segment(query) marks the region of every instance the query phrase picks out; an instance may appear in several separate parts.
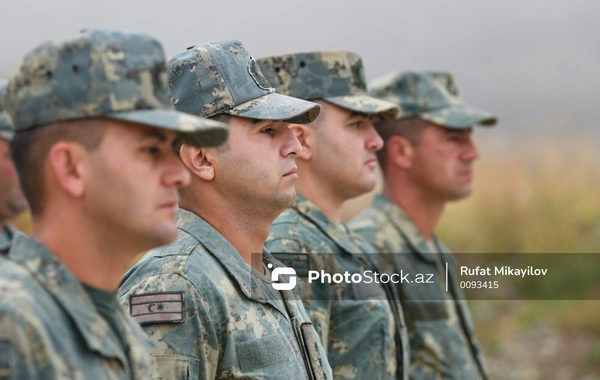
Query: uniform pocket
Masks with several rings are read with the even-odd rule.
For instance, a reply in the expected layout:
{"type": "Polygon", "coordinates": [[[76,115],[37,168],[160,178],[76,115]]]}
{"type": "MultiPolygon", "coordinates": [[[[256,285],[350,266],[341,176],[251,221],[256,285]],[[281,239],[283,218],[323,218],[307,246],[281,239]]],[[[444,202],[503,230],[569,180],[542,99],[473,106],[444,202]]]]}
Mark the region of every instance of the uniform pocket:
{"type": "Polygon", "coordinates": [[[256,369],[265,367],[288,360],[289,355],[285,354],[290,351],[278,336],[269,336],[267,337],[239,343],[236,345],[236,349],[239,361],[240,369],[243,372],[248,372],[256,369]]]}
{"type": "Polygon", "coordinates": [[[191,357],[176,355],[152,355],[151,366],[151,379],[174,379],[178,380],[197,379],[199,376],[199,360],[191,357]]]}

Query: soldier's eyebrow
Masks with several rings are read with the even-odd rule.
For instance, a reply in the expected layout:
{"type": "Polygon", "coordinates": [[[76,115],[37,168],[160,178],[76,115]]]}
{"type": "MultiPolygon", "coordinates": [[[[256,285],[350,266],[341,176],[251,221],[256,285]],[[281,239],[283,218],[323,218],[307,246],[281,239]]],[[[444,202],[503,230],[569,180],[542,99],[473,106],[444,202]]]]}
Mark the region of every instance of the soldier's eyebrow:
{"type": "Polygon", "coordinates": [[[250,128],[254,129],[255,128],[259,126],[269,125],[270,124],[276,121],[272,120],[266,120],[256,119],[252,119],[252,120],[249,124],[250,128]]]}
{"type": "Polygon", "coordinates": [[[368,117],[367,114],[359,112],[357,112],[353,111],[347,118],[346,121],[348,121],[354,118],[359,117],[368,117]]]}
{"type": "Polygon", "coordinates": [[[445,131],[446,134],[455,134],[459,135],[468,134],[472,131],[472,128],[462,129],[463,130],[450,129],[446,128],[445,131]]]}
{"type": "Polygon", "coordinates": [[[161,142],[165,142],[169,141],[169,139],[167,135],[164,131],[158,130],[150,130],[142,135],[139,141],[143,141],[152,139],[156,139],[161,142]]]}

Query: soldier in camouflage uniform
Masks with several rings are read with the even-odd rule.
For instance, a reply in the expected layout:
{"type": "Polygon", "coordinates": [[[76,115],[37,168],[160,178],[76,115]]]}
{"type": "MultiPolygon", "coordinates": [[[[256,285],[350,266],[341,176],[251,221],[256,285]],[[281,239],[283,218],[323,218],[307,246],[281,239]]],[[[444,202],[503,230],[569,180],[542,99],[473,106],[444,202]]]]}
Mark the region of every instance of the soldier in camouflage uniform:
{"type": "MultiPolygon", "coordinates": [[[[395,117],[397,108],[394,104],[367,96],[361,56],[347,52],[317,52],[268,57],[258,61],[268,80],[277,85],[277,90],[288,95],[319,102],[322,106],[322,113],[317,120],[309,125],[290,125],[304,147],[298,158],[298,196],[296,202],[274,221],[266,246],[276,258],[294,269],[299,276],[306,276],[309,270],[356,274],[376,269],[373,255],[362,255],[375,251],[368,243],[352,233],[341,220],[341,206],[347,200],[372,190],[376,182],[375,171],[376,153],[383,145],[369,118],[388,119],[395,117]]],[[[390,379],[405,378],[408,341],[401,309],[392,287],[383,284],[313,282],[305,287],[301,294],[304,304],[324,343],[336,379],[390,379]]]]}
{"type": "Polygon", "coordinates": [[[445,291],[445,281],[439,281],[433,287],[401,283],[397,285],[408,325],[411,345],[411,379],[487,379],[482,353],[475,336],[472,320],[454,270],[455,261],[449,251],[435,236],[434,231],[446,202],[466,197],[471,191],[472,164],[479,154],[471,141],[472,127],[478,124],[493,125],[497,119],[490,114],[467,105],[460,99],[452,74],[445,72],[408,72],[392,74],[376,79],[371,85],[369,94],[400,105],[399,120],[377,123],[376,127],[387,145],[377,154],[384,174],[383,195],[376,195],[372,207],[357,217],[351,224],[353,230],[368,240],[382,253],[389,253],[385,267],[388,272],[430,273],[444,279],[445,263],[449,263],[449,292],[445,291]]]}
{"type": "MultiPolygon", "coordinates": [[[[11,241],[16,231],[15,228],[8,223],[8,219],[14,217],[27,208],[27,203],[20,188],[17,173],[10,157],[9,148],[9,143],[13,135],[12,123],[0,103],[0,252],[7,252],[11,241]]],[[[6,81],[0,80],[0,94],[6,86],[6,81]]]]}
{"type": "MultiPolygon", "coordinates": [[[[177,109],[193,114],[225,121],[230,125],[230,138],[226,145],[217,149],[199,149],[183,144],[179,150],[180,157],[192,174],[192,184],[183,190],[176,222],[179,229],[179,236],[175,243],[151,251],[127,273],[120,289],[120,300],[129,307],[131,314],[158,344],[153,353],[152,372],[155,379],[332,379],[331,370],[321,343],[296,293],[292,290],[275,290],[272,278],[279,278],[280,265],[263,247],[271,222],[295,199],[296,170],[294,160],[302,148],[285,122],[308,123],[318,116],[320,107],[316,104],[278,94],[264,77],[255,61],[238,40],[224,40],[191,47],[168,61],[172,99],[177,109]]],[[[290,284],[296,279],[285,278],[290,284]]]]}
{"type": "Polygon", "coordinates": [[[62,39],[45,42],[29,53],[19,65],[2,97],[3,104],[14,122],[15,134],[11,143],[11,151],[32,215],[32,237],[17,233],[8,252],[1,254],[0,267],[0,379],[148,379],[150,340],[118,304],[116,294],[120,278],[140,251],[169,243],[175,239],[177,232],[174,222],[177,200],[177,188],[189,183],[190,175],[171,148],[178,135],[187,142],[208,146],[222,143],[228,134],[224,124],[174,111],[169,99],[163,49],[155,39],[142,34],[104,30],[90,30],[62,39]]]}

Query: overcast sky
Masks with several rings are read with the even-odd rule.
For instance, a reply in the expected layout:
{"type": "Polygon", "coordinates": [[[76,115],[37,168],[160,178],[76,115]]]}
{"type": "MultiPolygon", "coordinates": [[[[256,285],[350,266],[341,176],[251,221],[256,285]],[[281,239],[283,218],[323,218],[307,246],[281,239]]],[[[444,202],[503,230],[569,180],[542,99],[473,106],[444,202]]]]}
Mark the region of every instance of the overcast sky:
{"type": "Polygon", "coordinates": [[[496,113],[500,119],[500,128],[493,132],[514,137],[522,131],[538,133],[563,132],[575,134],[599,130],[600,110],[600,0],[424,0],[418,1],[382,0],[305,0],[301,1],[249,0],[214,1],[96,0],[15,1],[3,0],[0,6],[2,17],[0,24],[0,77],[8,77],[24,54],[45,39],[69,34],[85,27],[117,28],[142,31],[153,35],[163,42],[168,58],[190,45],[226,38],[239,38],[254,57],[284,53],[320,50],[349,50],[362,54],[368,78],[403,69],[449,69],[455,73],[464,98],[470,103],[496,113]]]}

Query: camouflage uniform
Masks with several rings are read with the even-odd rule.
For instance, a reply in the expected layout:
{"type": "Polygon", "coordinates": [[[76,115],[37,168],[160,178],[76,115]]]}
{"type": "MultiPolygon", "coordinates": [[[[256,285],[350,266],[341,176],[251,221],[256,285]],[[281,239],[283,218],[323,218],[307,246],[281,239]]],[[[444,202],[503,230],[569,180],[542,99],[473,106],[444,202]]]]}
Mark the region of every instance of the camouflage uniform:
{"type": "MultiPolygon", "coordinates": [[[[272,379],[333,379],[325,352],[297,294],[290,291],[275,291],[267,277],[260,275],[247,264],[236,250],[218,231],[192,212],[180,208],[176,222],[180,230],[176,243],[149,252],[126,276],[120,290],[120,300],[130,308],[131,314],[159,344],[152,354],[152,378],[211,379],[249,378],[272,379]]],[[[225,113],[254,119],[285,120],[306,124],[318,116],[321,107],[313,103],[277,94],[239,41],[224,40],[191,47],[172,58],[168,64],[173,102],[179,110],[208,117],[225,113]]],[[[278,268],[280,264],[264,251],[263,263],[278,268]]]]}
{"type": "MultiPolygon", "coordinates": [[[[12,123],[9,117],[0,103],[0,139],[3,139],[9,141],[13,138],[13,131],[12,123]]],[[[0,232],[0,253],[6,253],[10,245],[11,240],[14,235],[15,231],[14,227],[5,222],[4,226],[0,232]]],[[[6,81],[0,81],[0,94],[3,92],[6,85],[6,81]]]]}
{"type": "MultiPolygon", "coordinates": [[[[409,332],[411,356],[410,377],[416,379],[487,379],[485,364],[480,346],[475,336],[474,328],[464,295],[458,284],[455,269],[456,261],[447,248],[434,237],[429,240],[424,239],[402,209],[382,195],[376,195],[371,208],[359,215],[351,224],[352,229],[371,243],[380,253],[383,268],[386,272],[431,273],[445,276],[445,263],[449,262],[449,292],[439,283],[431,287],[409,285],[405,283],[396,284],[404,310],[409,332]]],[[[444,72],[407,72],[390,74],[376,79],[371,83],[370,94],[397,103],[400,107],[399,118],[415,116],[450,129],[465,129],[477,124],[492,125],[497,121],[493,115],[465,104],[458,96],[458,89],[451,74],[444,72]]]]}
{"type": "MultiPolygon", "coordinates": [[[[374,284],[331,284],[315,282],[304,287],[300,294],[307,311],[327,349],[327,355],[333,367],[335,379],[361,379],[366,377],[380,379],[395,379],[401,371],[404,353],[408,352],[406,330],[399,305],[388,300],[385,287],[374,284]],[[395,315],[402,317],[397,321],[395,315]]],[[[345,225],[332,223],[322,211],[298,194],[295,204],[286,210],[273,223],[266,247],[287,266],[294,267],[298,274],[305,277],[308,270],[324,271],[328,273],[362,273],[366,270],[373,270],[373,264],[360,253],[373,251],[361,238],[350,233],[345,225]]]]}
{"type": "MultiPolygon", "coordinates": [[[[147,379],[150,360],[148,350],[153,346],[136,323],[122,309],[116,310],[121,337],[117,335],[98,311],[92,299],[78,280],[56,256],[40,243],[16,232],[9,251],[0,253],[0,379],[147,379]]],[[[63,121],[99,116],[133,122],[159,128],[177,130],[185,141],[212,145],[220,143],[226,138],[229,129],[223,124],[176,112],[169,102],[163,52],[159,43],[151,37],[134,33],[92,29],[64,39],[49,41],[39,46],[25,57],[2,94],[2,101],[14,124],[16,135],[28,130],[63,121]]]]}
{"type": "MultiPolygon", "coordinates": [[[[458,285],[455,270],[449,270],[449,284],[451,292],[447,294],[441,282],[435,294],[431,294],[431,287],[396,284],[404,310],[408,326],[411,345],[411,379],[474,379],[485,378],[484,361],[480,347],[475,336],[473,323],[462,291],[458,285]]],[[[392,255],[380,255],[380,259],[388,259],[383,265],[384,271],[388,273],[403,271],[409,273],[434,273],[444,276],[443,263],[455,264],[455,260],[447,248],[434,237],[430,242],[420,236],[416,228],[401,209],[383,196],[377,195],[371,208],[359,215],[351,224],[352,229],[371,243],[380,253],[396,253],[392,255]]]]}
{"type": "MultiPolygon", "coordinates": [[[[198,216],[188,211],[179,209],[176,222],[180,230],[176,243],[149,252],[124,278],[119,295],[120,300],[131,310],[132,315],[158,344],[153,354],[152,378],[187,379],[218,379],[241,378],[332,379],[324,351],[297,295],[291,291],[282,291],[280,296],[272,286],[248,266],[232,245],[216,230],[198,216]],[[306,360],[310,360],[310,367],[315,373],[308,374],[306,360]]],[[[265,265],[281,266],[265,251],[263,257],[265,265]]]]}
{"type": "MultiPolygon", "coordinates": [[[[327,349],[328,357],[333,369],[335,379],[388,379],[407,378],[408,340],[401,307],[394,293],[396,289],[378,284],[332,284],[316,283],[307,284],[301,294],[304,304],[327,349]]],[[[373,261],[361,253],[372,252],[373,248],[357,236],[351,235],[345,225],[332,223],[323,212],[307,199],[298,194],[295,204],[278,217],[273,224],[266,246],[274,256],[288,266],[294,267],[298,274],[306,277],[308,269],[333,273],[358,273],[376,269],[373,261]]],[[[261,58],[257,61],[269,82],[277,84],[277,92],[305,99],[322,99],[348,110],[367,114],[376,119],[391,119],[397,114],[397,108],[394,104],[371,97],[366,94],[366,85],[362,60],[359,55],[347,52],[315,52],[261,58]]]]}
{"type": "Polygon", "coordinates": [[[3,228],[0,232],[0,253],[6,253],[10,247],[10,246],[12,239],[17,231],[14,227],[7,223],[6,223],[3,228]]]}
{"type": "Polygon", "coordinates": [[[147,379],[149,360],[147,348],[152,344],[137,325],[130,320],[124,311],[120,310],[121,324],[128,350],[124,353],[119,339],[103,318],[98,313],[93,303],[80,283],[54,255],[38,242],[20,233],[16,233],[7,255],[1,254],[0,269],[0,379],[147,379]]]}

